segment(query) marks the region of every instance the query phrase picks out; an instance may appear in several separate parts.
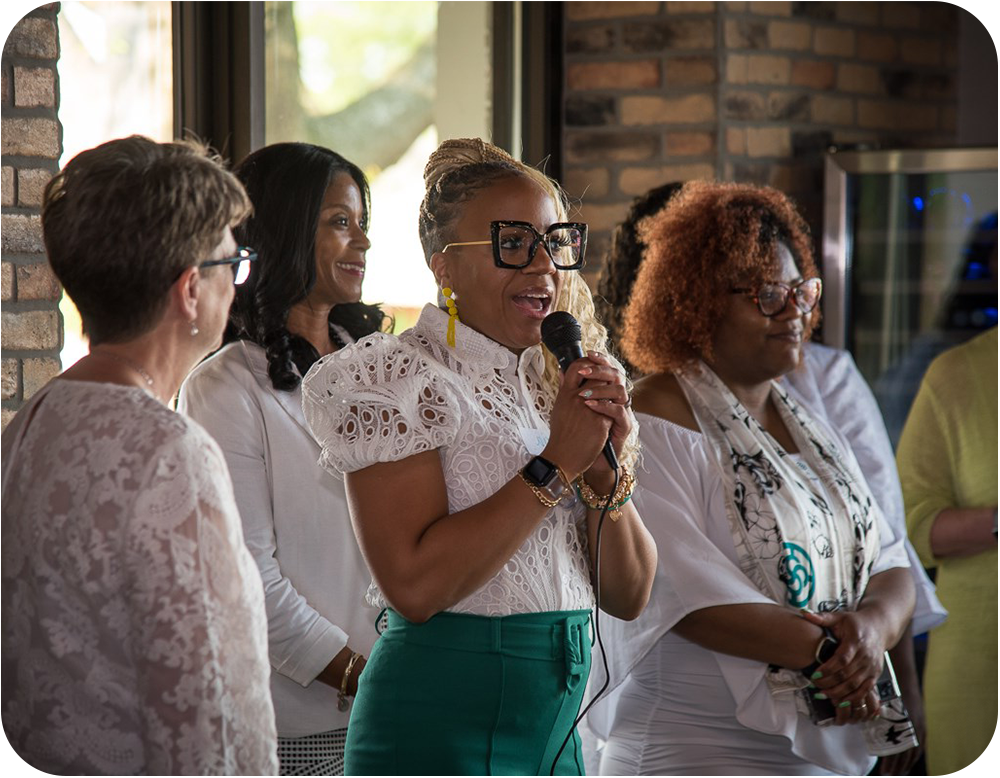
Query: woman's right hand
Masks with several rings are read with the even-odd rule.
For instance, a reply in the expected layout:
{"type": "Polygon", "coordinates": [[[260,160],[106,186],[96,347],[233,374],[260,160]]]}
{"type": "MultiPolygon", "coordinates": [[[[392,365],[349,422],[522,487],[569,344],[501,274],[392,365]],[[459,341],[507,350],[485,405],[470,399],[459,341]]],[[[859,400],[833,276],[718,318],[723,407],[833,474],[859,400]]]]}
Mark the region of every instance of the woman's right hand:
{"type": "Polygon", "coordinates": [[[876,682],[883,669],[886,641],[873,620],[858,611],[840,611],[832,613],[818,613],[803,612],[803,617],[816,625],[828,627],[840,643],[835,654],[818,669],[822,677],[811,679],[817,689],[828,697],[838,708],[838,724],[854,722],[860,711],[867,713],[871,710],[865,709],[876,682]]]}
{"type": "Polygon", "coordinates": [[[595,411],[586,405],[586,398],[580,396],[582,381],[587,380],[586,389],[592,390],[594,399],[614,399],[620,393],[620,389],[614,385],[613,376],[609,373],[615,369],[584,357],[572,363],[563,375],[550,417],[550,436],[542,456],[560,467],[571,480],[587,470],[601,454],[604,444],[607,440],[613,422],[610,418],[595,411]]]}

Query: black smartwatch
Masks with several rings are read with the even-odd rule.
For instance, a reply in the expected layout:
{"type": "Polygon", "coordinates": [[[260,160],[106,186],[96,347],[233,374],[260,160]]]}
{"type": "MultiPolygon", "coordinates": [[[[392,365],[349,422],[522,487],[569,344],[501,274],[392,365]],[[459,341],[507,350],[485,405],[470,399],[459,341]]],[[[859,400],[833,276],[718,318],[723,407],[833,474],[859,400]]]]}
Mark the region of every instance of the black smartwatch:
{"type": "Polygon", "coordinates": [[[558,500],[564,492],[566,486],[560,476],[559,469],[555,464],[540,456],[535,456],[522,468],[522,474],[528,482],[536,487],[551,500],[558,500]]]}
{"type": "Polygon", "coordinates": [[[799,671],[808,678],[812,676],[820,666],[833,657],[839,645],[839,640],[835,637],[830,629],[826,627],[822,627],[823,635],[815,651],[815,661],[808,666],[799,671]]]}

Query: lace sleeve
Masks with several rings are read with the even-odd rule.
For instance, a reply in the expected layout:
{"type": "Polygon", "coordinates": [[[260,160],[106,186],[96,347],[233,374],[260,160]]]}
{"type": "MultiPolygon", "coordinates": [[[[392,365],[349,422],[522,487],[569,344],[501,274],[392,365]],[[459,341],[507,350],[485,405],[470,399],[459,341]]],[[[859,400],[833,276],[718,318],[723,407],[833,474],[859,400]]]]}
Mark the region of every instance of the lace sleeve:
{"type": "Polygon", "coordinates": [[[132,629],[143,742],[149,774],[264,774],[276,772],[274,715],[270,700],[266,626],[261,580],[243,544],[237,509],[221,451],[200,428],[188,428],[187,433],[164,444],[153,459],[136,502],[135,517],[125,541],[125,565],[131,585],[128,614],[132,629]]]}
{"type": "Polygon", "coordinates": [[[303,411],[313,435],[322,449],[320,464],[330,472],[352,472],[379,462],[397,461],[416,454],[450,445],[454,439],[460,423],[458,392],[444,372],[414,347],[390,335],[376,334],[317,361],[303,381],[303,411]]]}

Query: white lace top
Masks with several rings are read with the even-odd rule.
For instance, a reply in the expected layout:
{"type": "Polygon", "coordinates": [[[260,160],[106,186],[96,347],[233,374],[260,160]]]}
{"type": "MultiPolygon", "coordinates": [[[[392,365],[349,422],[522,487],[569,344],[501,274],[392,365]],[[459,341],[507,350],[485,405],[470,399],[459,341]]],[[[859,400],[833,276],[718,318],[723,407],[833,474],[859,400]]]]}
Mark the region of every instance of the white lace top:
{"type": "Polygon", "coordinates": [[[2,724],[13,747],[27,762],[46,772],[72,774],[275,774],[277,769],[274,717],[270,699],[266,623],[260,574],[246,549],[226,465],[218,446],[199,425],[168,409],[138,388],[58,379],[49,383],[3,432],[2,607],[2,724]]]}
{"type": "MultiPolygon", "coordinates": [[[[379,462],[398,461],[425,451],[439,449],[451,513],[458,512],[485,500],[510,480],[545,444],[550,409],[540,387],[544,363],[540,345],[524,351],[520,357],[474,330],[458,323],[454,350],[445,343],[448,314],[428,304],[414,327],[397,337],[378,333],[317,361],[303,382],[303,406],[306,419],[322,449],[320,463],[331,472],[353,472],[379,462]]],[[[510,560],[487,584],[448,610],[490,616],[594,607],[586,535],[586,508],[575,498],[565,499],[547,514],[510,560]]],[[[369,591],[369,600],[378,607],[387,604],[374,582],[369,591]]]]}

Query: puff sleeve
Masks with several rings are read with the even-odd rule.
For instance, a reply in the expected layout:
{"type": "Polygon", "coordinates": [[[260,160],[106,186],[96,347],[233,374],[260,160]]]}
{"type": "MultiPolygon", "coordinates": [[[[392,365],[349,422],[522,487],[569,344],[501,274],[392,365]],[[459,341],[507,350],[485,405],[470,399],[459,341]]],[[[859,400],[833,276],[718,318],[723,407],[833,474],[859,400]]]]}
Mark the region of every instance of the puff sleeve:
{"type": "Polygon", "coordinates": [[[460,393],[453,377],[414,346],[391,335],[377,333],[317,361],[303,380],[302,399],[304,416],[322,451],[319,464],[330,472],[354,472],[376,463],[398,461],[419,453],[449,446],[453,442],[460,424],[460,393]]]}

